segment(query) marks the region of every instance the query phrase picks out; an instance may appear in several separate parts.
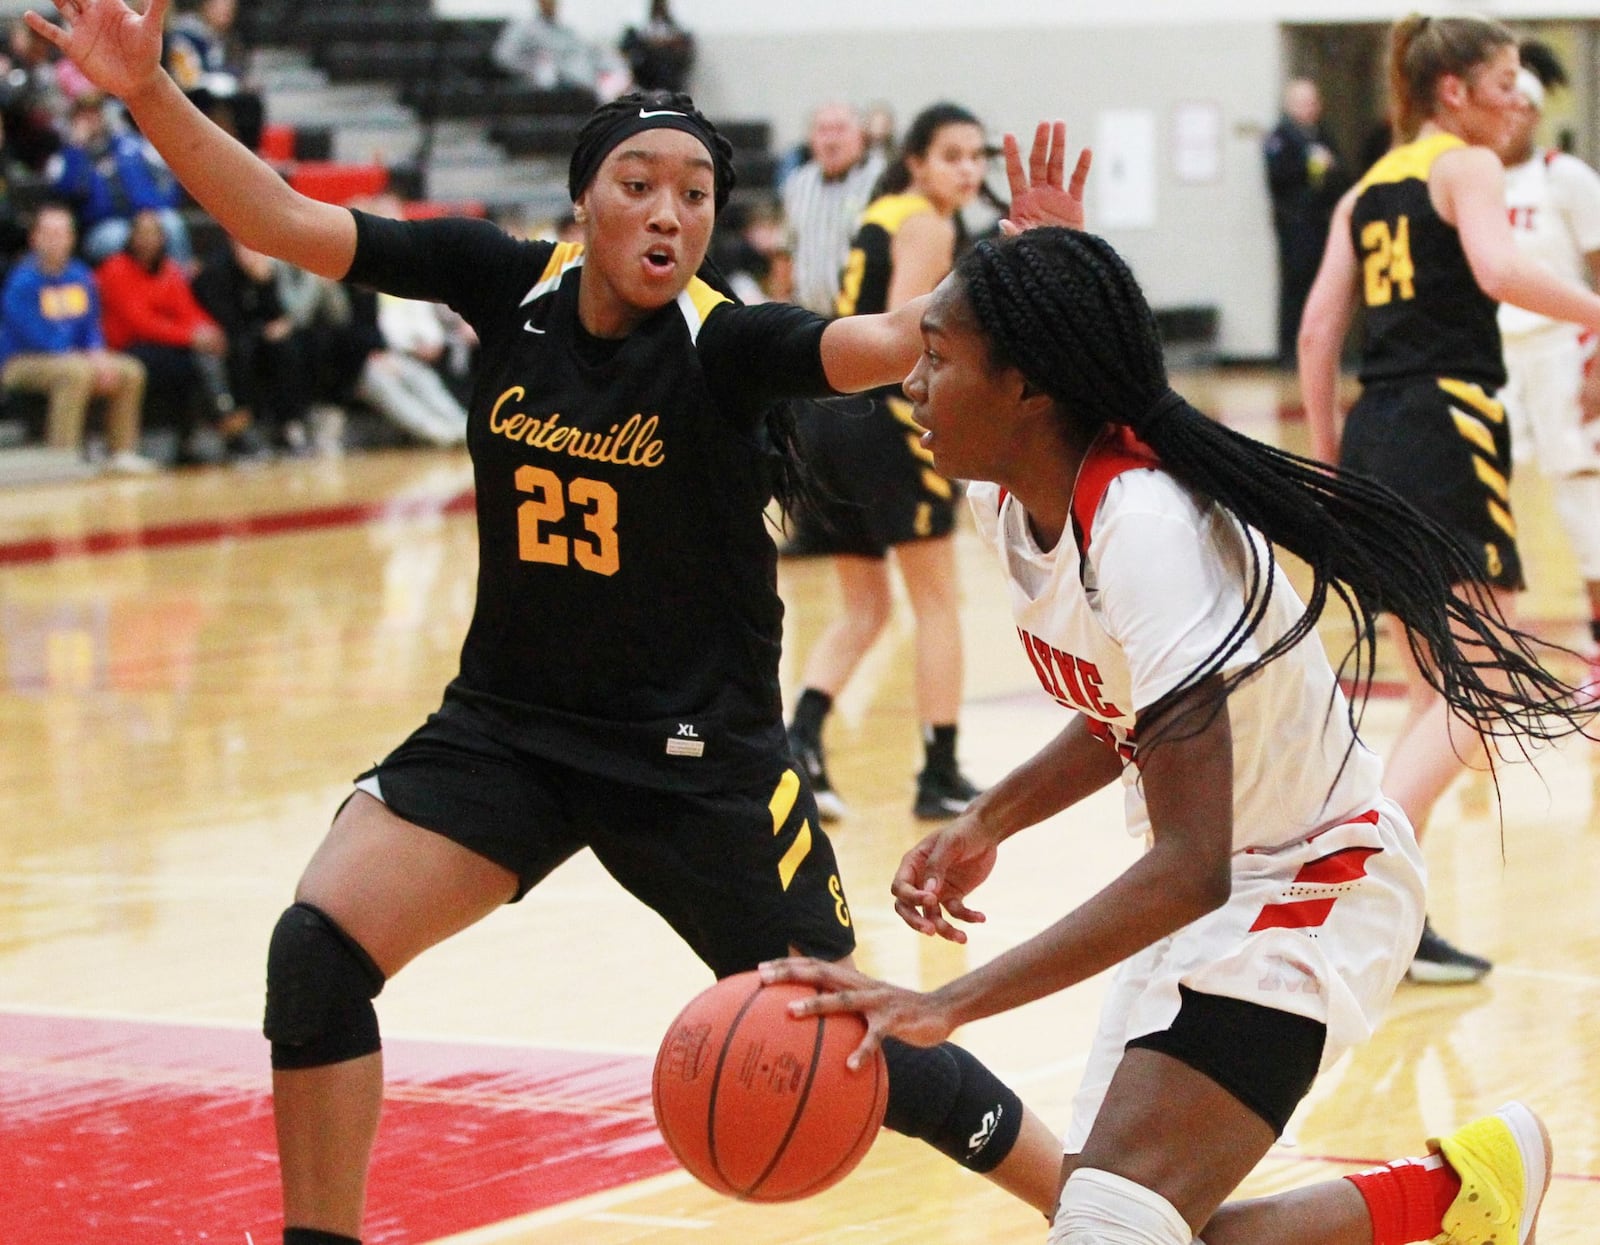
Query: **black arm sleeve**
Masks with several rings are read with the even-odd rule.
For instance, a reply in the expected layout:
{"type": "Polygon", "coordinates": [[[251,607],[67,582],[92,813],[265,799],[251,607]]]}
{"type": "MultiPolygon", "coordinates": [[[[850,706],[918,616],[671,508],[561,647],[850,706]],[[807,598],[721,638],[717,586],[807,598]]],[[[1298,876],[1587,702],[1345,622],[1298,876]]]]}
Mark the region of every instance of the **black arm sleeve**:
{"type": "Polygon", "coordinates": [[[792,398],[832,396],[837,392],[828,385],[821,358],[821,337],[828,321],[802,308],[781,302],[747,306],[724,304],[712,311],[700,333],[699,348],[707,380],[720,406],[736,420],[752,420],[774,402],[792,398]]]}
{"type": "Polygon", "coordinates": [[[345,281],[404,298],[446,303],[477,327],[495,310],[514,304],[535,283],[553,248],[551,243],[532,243],[516,240],[491,223],[476,218],[448,217],[417,221],[395,220],[352,211],[357,230],[356,252],[345,281]]]}

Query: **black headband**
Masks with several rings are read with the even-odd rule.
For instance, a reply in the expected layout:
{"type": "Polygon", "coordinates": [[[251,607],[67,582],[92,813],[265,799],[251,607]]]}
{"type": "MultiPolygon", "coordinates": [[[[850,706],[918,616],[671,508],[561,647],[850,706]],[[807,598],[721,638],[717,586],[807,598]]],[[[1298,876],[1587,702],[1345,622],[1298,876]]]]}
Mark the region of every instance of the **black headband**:
{"type": "Polygon", "coordinates": [[[643,131],[659,128],[674,129],[691,135],[705,147],[712,161],[714,176],[714,206],[719,211],[726,204],[735,180],[731,157],[731,145],[716,130],[698,116],[672,108],[654,108],[642,103],[639,108],[620,113],[609,127],[596,131],[580,142],[570,158],[568,186],[570,198],[575,202],[588,187],[607,155],[627,139],[643,131]]]}

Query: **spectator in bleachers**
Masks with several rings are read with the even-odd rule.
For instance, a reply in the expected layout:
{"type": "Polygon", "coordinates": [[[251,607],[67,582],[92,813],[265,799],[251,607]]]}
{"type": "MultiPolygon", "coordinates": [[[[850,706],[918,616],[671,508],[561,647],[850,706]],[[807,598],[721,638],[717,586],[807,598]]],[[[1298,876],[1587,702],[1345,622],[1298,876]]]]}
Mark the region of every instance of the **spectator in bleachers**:
{"type": "MultiPolygon", "coordinates": [[[[347,286],[354,340],[366,347],[354,395],[414,439],[434,447],[464,444],[468,413],[446,387],[435,365],[444,358],[446,343],[443,325],[432,305],[376,293],[358,286],[347,286]]],[[[387,193],[361,202],[362,209],[373,215],[399,220],[404,209],[398,197],[387,193]]]]}
{"type": "Polygon", "coordinates": [[[696,50],[694,35],[677,23],[671,12],[670,0],[650,0],[648,20],[641,26],[628,26],[618,47],[627,61],[635,85],[642,89],[662,89],[677,92],[686,90],[689,73],[694,61],[696,50]]]}
{"type": "Polygon", "coordinates": [[[222,330],[197,302],[184,269],[168,255],[162,221],[157,213],[146,209],[135,216],[125,248],[106,259],[96,272],[103,312],[104,336],[109,347],[129,354],[143,364],[148,375],[146,419],[152,422],[158,409],[169,414],[184,432],[185,453],[201,462],[219,456],[201,448],[212,444],[227,452],[247,452],[251,447],[235,410],[226,370],[227,343],[222,330]]]}
{"type": "Polygon", "coordinates": [[[493,63],[506,73],[519,78],[540,89],[575,88],[593,91],[600,100],[611,99],[629,86],[626,67],[617,55],[595,46],[559,20],[559,0],[536,0],[536,10],[525,17],[508,19],[491,52],[493,63]]]}
{"type": "Polygon", "coordinates": [[[307,419],[311,398],[311,375],[304,345],[278,296],[275,260],[232,240],[203,266],[192,287],[197,300],[226,335],[229,386],[239,410],[249,413],[266,449],[273,445],[296,452],[309,446],[307,419]]]}
{"type": "Polygon", "coordinates": [[[464,406],[469,403],[475,378],[480,343],[476,333],[468,322],[456,311],[443,304],[428,304],[437,313],[443,329],[445,341],[445,352],[435,366],[452,395],[464,406]]]}
{"type": "Polygon", "coordinates": [[[351,398],[365,355],[351,351],[346,344],[351,318],[350,296],[341,284],[282,261],[275,261],[274,274],[279,302],[290,321],[302,355],[309,363],[311,378],[311,402],[307,416],[312,450],[321,455],[335,455],[343,451],[346,420],[345,405],[351,398]]]}
{"type": "Polygon", "coordinates": [[[881,154],[868,153],[862,119],[849,104],[834,101],[819,106],[812,115],[808,138],[811,157],[781,184],[782,205],[790,237],[789,250],[793,263],[793,301],[827,317],[835,315],[840,276],[858,220],[886,166],[881,154]]]}
{"type": "Polygon", "coordinates": [[[178,209],[182,191],[153,147],[138,133],[114,130],[104,97],[99,92],[82,96],[72,105],[66,142],[50,160],[46,170],[55,194],[72,206],[82,233],[84,257],[95,264],[122,250],[129,238],[134,214],[147,210],[156,212],[165,236],[167,252],[177,263],[188,266],[193,258],[187,227],[178,209]]]}
{"type": "Polygon", "coordinates": [[[204,114],[253,151],[259,147],[264,120],[264,102],[250,80],[247,50],[235,29],[238,0],[201,0],[196,9],[176,17],[168,31],[164,56],[165,66],[178,85],[204,114]]]}
{"type": "Polygon", "coordinates": [[[72,214],[65,205],[51,204],[38,209],[29,237],[29,251],[12,269],[0,291],[0,385],[9,390],[39,391],[48,395],[47,442],[54,449],[81,450],[90,401],[96,397],[106,398],[105,415],[109,455],[104,468],[115,473],[142,474],[154,470],[156,465],[139,454],[138,447],[146,373],[138,359],[106,349],[94,276],[86,264],[75,258],[76,232],[72,214]]]}
{"type": "Polygon", "coordinates": [[[30,173],[14,158],[4,127],[3,117],[0,117],[0,279],[27,245],[27,231],[21,221],[12,192],[13,183],[32,179],[30,173]]]}
{"type": "Polygon", "coordinates": [[[446,386],[437,368],[446,352],[445,330],[432,304],[382,294],[376,297],[376,317],[383,348],[369,353],[356,394],[415,439],[432,446],[457,446],[466,442],[467,411],[446,386]]]}
{"type": "Polygon", "coordinates": [[[19,17],[10,26],[3,76],[0,80],[0,110],[13,157],[34,172],[41,172],[50,156],[59,148],[68,101],[58,82],[57,65],[54,49],[19,17]]]}

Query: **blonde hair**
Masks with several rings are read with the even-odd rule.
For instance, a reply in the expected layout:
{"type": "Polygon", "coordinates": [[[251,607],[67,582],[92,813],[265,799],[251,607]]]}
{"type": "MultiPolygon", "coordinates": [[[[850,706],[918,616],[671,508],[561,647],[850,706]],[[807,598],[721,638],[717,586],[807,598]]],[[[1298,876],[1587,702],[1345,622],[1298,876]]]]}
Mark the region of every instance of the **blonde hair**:
{"type": "Polygon", "coordinates": [[[1391,30],[1388,63],[1388,77],[1396,142],[1410,141],[1435,108],[1437,81],[1448,74],[1464,78],[1492,58],[1503,46],[1516,46],[1515,36],[1503,23],[1487,18],[1471,16],[1433,18],[1414,13],[1395,23],[1391,30]]]}

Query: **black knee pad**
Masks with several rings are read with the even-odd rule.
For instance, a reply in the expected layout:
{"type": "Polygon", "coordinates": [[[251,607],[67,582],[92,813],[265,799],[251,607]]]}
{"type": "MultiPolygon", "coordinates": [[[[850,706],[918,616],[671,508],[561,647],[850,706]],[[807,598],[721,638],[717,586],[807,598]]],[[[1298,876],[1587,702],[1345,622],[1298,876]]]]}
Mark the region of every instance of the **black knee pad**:
{"type": "Polygon", "coordinates": [[[970,1170],[986,1174],[999,1165],[1014,1147],[1021,1129],[1023,1110],[1021,1099],[969,1052],[948,1042],[933,1048],[919,1048],[891,1038],[882,1043],[889,1071],[888,1105],[885,1120],[886,1127],[922,1140],[970,1170]]]}
{"type": "Polygon", "coordinates": [[[272,1044],[272,1066],[276,1069],[300,1069],[330,1065],[374,1053],[381,1047],[377,1018],[371,1002],[382,990],[385,977],[367,953],[328,916],[309,904],[295,903],[282,914],[272,934],[267,962],[267,995],[263,1031],[272,1044]]]}

